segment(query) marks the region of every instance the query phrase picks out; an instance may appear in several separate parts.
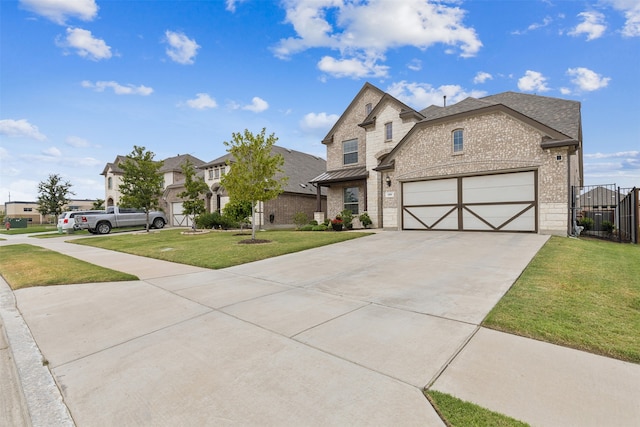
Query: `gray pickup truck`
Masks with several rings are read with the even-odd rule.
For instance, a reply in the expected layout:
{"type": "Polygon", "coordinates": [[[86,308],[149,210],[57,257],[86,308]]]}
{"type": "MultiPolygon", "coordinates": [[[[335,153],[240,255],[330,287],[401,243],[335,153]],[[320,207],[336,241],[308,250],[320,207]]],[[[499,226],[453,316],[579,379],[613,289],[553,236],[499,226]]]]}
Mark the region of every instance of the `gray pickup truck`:
{"type": "MultiPolygon", "coordinates": [[[[80,229],[85,229],[94,234],[108,234],[113,228],[142,226],[146,226],[146,215],[144,210],[128,208],[114,207],[108,207],[104,213],[100,213],[83,215],[78,219],[76,217],[76,223],[80,229]]],[[[158,229],[163,228],[167,222],[165,214],[159,211],[149,211],[149,223],[151,227],[158,229]]]]}

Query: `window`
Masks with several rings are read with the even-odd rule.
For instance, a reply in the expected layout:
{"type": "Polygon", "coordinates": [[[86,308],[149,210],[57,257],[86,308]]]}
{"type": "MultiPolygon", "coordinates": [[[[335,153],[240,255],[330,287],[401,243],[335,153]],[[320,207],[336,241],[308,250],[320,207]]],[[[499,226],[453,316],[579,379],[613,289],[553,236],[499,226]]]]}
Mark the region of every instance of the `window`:
{"type": "Polygon", "coordinates": [[[213,169],[208,169],[208,176],[209,180],[212,180],[213,178],[213,169]]]}
{"type": "Polygon", "coordinates": [[[356,216],[359,212],[359,205],[358,201],[359,197],[359,187],[344,187],[344,210],[350,210],[356,216]]]}
{"type": "Polygon", "coordinates": [[[220,172],[221,176],[225,176],[226,172],[226,166],[221,166],[220,168],[220,172]]]}
{"type": "Polygon", "coordinates": [[[367,117],[371,112],[372,110],[372,105],[371,103],[367,103],[365,107],[367,117]]]}
{"type": "Polygon", "coordinates": [[[344,141],[343,144],[343,164],[353,164],[358,162],[358,142],[357,138],[352,140],[344,141]]]}
{"type": "Polygon", "coordinates": [[[392,134],[392,123],[390,122],[385,124],[385,139],[388,141],[392,140],[393,135],[392,134]]]}
{"type": "Polygon", "coordinates": [[[453,152],[455,153],[459,153],[463,152],[464,145],[463,136],[463,130],[459,129],[460,130],[455,130],[453,133],[453,152]]]}
{"type": "Polygon", "coordinates": [[[113,189],[113,179],[114,178],[110,177],[108,179],[108,188],[109,190],[113,189]]]}
{"type": "Polygon", "coordinates": [[[26,212],[32,212],[33,210],[33,208],[32,208],[28,207],[30,208],[23,208],[23,211],[26,212]]]}
{"type": "Polygon", "coordinates": [[[219,179],[220,177],[220,169],[216,167],[214,170],[214,175],[215,179],[219,179]]]}

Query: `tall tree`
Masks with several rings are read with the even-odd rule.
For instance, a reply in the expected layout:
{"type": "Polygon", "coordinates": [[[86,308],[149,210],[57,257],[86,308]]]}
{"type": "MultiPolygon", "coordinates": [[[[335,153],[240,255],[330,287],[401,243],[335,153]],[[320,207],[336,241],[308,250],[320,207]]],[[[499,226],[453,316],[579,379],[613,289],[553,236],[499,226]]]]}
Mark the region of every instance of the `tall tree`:
{"type": "Polygon", "coordinates": [[[193,164],[188,158],[185,163],[181,167],[182,171],[185,177],[185,181],[184,184],[185,190],[177,195],[179,198],[183,199],[183,214],[188,216],[190,215],[193,217],[192,222],[192,226],[195,231],[196,225],[196,217],[206,212],[204,199],[200,197],[210,191],[209,188],[205,182],[203,177],[197,175],[193,164]]]}
{"type": "Polygon", "coordinates": [[[45,181],[41,181],[38,185],[38,206],[37,210],[43,215],[55,215],[55,220],[57,223],[57,218],[63,211],[64,207],[69,204],[69,195],[74,195],[75,193],[70,190],[72,186],[69,181],[63,181],[61,176],[57,174],[50,174],[45,181]]]}
{"type": "Polygon", "coordinates": [[[155,154],[144,147],[134,145],[133,150],[120,165],[123,171],[122,182],[118,187],[122,195],[120,202],[121,206],[145,210],[146,216],[146,231],[148,232],[150,227],[149,220],[149,212],[159,208],[159,200],[162,194],[163,186],[163,177],[159,170],[163,166],[163,161],[153,161],[155,154]]]}
{"type": "Polygon", "coordinates": [[[275,174],[283,172],[284,157],[280,154],[272,155],[272,148],[278,139],[272,134],[266,137],[266,131],[264,127],[260,134],[254,135],[245,129],[244,133],[233,133],[231,142],[225,141],[224,145],[228,147],[227,151],[232,155],[233,162],[227,161],[231,171],[221,178],[221,183],[228,193],[231,199],[238,203],[243,202],[251,202],[252,212],[252,239],[255,240],[256,221],[255,210],[257,202],[264,202],[275,198],[283,192],[283,187],[289,178],[281,175],[278,179],[275,174]]]}

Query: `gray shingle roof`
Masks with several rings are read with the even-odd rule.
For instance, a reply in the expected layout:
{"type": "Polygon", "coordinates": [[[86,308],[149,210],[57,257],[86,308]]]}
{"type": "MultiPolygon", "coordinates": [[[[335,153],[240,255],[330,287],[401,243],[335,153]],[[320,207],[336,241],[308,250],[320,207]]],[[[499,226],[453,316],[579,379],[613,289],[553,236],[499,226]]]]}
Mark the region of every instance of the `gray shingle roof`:
{"type": "MultiPolygon", "coordinates": [[[[298,151],[274,145],[272,150],[272,154],[281,154],[284,159],[283,172],[285,173],[276,175],[276,179],[282,175],[290,177],[284,189],[285,192],[303,194],[316,195],[316,188],[309,184],[313,178],[326,171],[326,161],[322,158],[298,151]]],[[[226,164],[227,159],[233,162],[233,156],[230,154],[226,154],[200,166],[200,169],[226,164]]]]}
{"type": "Polygon", "coordinates": [[[171,157],[164,159],[163,166],[158,170],[162,173],[173,171],[182,172],[181,166],[188,160],[197,168],[205,162],[189,154],[184,154],[171,157]]]}
{"type": "Polygon", "coordinates": [[[581,139],[580,130],[580,103],[576,101],[512,92],[506,92],[477,99],[470,97],[450,106],[445,107],[431,106],[421,111],[425,118],[423,122],[467,112],[494,105],[501,104],[553,129],[569,137],[577,140],[581,139]]]}

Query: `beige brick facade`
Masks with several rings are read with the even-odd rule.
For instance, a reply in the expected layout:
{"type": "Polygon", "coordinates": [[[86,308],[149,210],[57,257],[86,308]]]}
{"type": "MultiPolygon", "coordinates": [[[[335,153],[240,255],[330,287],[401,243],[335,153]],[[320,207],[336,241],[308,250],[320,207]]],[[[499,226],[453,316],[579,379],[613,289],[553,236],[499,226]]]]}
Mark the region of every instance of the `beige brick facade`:
{"type": "MultiPolygon", "coordinates": [[[[431,117],[420,122],[423,112],[408,115],[405,105],[367,83],[353,101],[324,140],[327,147],[328,216],[333,217],[344,208],[344,187],[359,187],[359,212],[367,211],[373,221],[373,227],[400,229],[402,182],[525,171],[535,171],[537,211],[536,224],[539,233],[565,235],[569,230],[569,197],[571,185],[580,185],[582,175],[579,104],[568,101],[512,93],[498,94],[499,101],[488,102],[471,99],[466,107],[457,110],[433,109],[423,111],[431,117]],[[504,108],[502,102],[530,102],[535,110],[543,102],[555,108],[567,108],[561,114],[569,113],[571,120],[560,123],[552,118],[548,121],[561,126],[562,132],[510,108],[504,108]],[[358,164],[343,165],[342,142],[356,138],[359,144],[358,164]],[[368,178],[355,181],[331,180],[332,176],[340,177],[340,170],[365,165],[368,178]],[[453,152],[453,132],[459,129],[463,131],[465,148],[460,152],[453,152]],[[393,137],[387,140],[385,129],[387,123],[392,123],[393,137]],[[375,108],[368,118],[365,107],[370,102],[375,108]]],[[[551,116],[546,109],[542,114],[546,118],[551,116]]]]}

